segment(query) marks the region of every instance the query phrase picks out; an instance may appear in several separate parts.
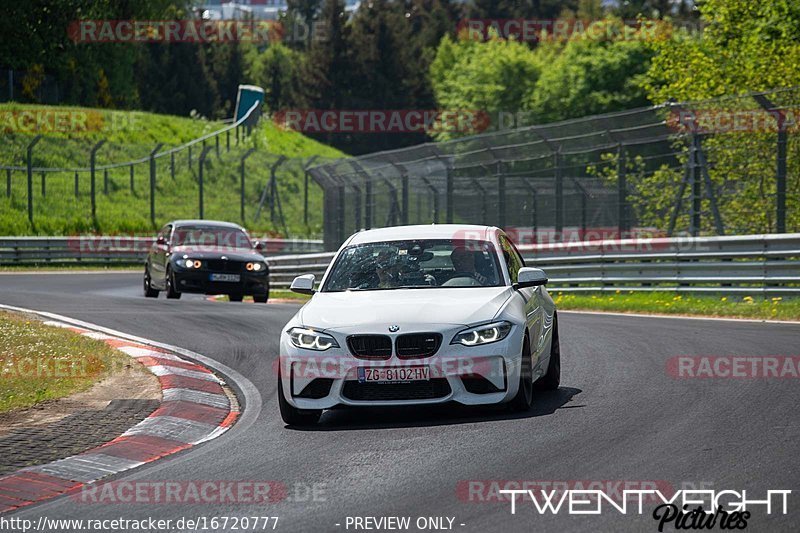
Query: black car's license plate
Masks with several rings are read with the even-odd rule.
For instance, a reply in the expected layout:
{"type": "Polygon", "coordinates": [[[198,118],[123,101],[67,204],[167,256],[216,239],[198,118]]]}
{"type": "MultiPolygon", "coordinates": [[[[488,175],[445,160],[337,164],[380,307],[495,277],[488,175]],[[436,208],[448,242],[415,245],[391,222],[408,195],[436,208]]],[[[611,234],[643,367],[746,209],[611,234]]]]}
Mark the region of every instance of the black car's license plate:
{"type": "Polygon", "coordinates": [[[430,368],[427,366],[412,366],[408,367],[358,367],[358,379],[360,383],[391,383],[417,381],[428,381],[430,378],[430,368]]]}
{"type": "Polygon", "coordinates": [[[242,279],[239,274],[231,274],[211,273],[210,276],[210,281],[223,282],[238,282],[242,279]]]}

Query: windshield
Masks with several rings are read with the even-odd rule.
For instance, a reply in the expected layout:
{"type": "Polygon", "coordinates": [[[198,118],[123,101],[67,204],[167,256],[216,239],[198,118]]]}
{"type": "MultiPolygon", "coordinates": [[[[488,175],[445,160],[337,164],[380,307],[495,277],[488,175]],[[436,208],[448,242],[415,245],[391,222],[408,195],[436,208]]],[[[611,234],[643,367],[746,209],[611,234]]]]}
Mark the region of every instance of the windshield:
{"type": "Polygon", "coordinates": [[[247,234],[241,230],[233,228],[226,228],[211,226],[181,226],[175,230],[173,238],[173,245],[178,246],[184,246],[202,248],[227,248],[248,249],[252,249],[252,244],[247,234]]]}
{"type": "Polygon", "coordinates": [[[407,288],[418,289],[444,287],[482,287],[499,286],[503,284],[494,246],[490,242],[442,239],[438,240],[413,240],[370,243],[348,247],[340,254],[323,288],[322,292],[333,292],[351,290],[383,290],[407,288]]]}

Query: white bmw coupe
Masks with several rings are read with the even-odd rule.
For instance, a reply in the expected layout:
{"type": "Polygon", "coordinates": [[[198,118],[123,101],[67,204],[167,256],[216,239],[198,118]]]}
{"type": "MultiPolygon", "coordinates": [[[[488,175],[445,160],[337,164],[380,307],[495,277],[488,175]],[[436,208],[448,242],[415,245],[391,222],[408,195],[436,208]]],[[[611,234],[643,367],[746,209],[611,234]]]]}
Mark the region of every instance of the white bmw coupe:
{"type": "Polygon", "coordinates": [[[280,338],[279,407],[283,420],[290,425],[316,424],[323,410],[339,406],[396,406],[455,402],[467,405],[507,403],[513,410],[524,411],[532,406],[534,388],[556,390],[560,381],[560,355],[557,316],[554,302],[544,287],[548,279],[542,270],[528,267],[507,234],[495,227],[464,225],[419,225],[377,229],[355,233],[341,246],[316,289],[313,273],[295,278],[290,289],[313,296],[286,325],[280,338]]]}

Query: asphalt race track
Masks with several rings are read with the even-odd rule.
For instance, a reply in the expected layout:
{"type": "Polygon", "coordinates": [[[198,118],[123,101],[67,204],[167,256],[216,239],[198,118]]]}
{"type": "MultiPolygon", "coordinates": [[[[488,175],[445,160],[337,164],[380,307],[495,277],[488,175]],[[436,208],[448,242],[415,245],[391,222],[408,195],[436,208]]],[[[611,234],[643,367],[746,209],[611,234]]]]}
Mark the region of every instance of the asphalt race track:
{"type": "MultiPolygon", "coordinates": [[[[657,523],[648,513],[623,515],[606,509],[601,516],[539,515],[530,503],[520,502],[514,516],[507,502],[473,502],[456,490],[466,480],[612,481],[656,481],[680,487],[744,490],[758,500],[770,489],[800,490],[800,424],[798,379],[676,379],[667,374],[667,360],[678,355],[799,355],[800,325],[592,315],[561,313],[562,387],[558,392],[540,395],[532,412],[518,417],[497,409],[338,410],[325,413],[318,428],[308,430],[286,429],[277,411],[275,370],[280,329],[299,306],[291,304],[254,305],[211,302],[191,294],[178,301],[144,299],[140,273],[119,274],[0,274],[0,303],[56,313],[199,352],[230,367],[249,379],[259,392],[262,405],[246,405],[247,415],[224,436],[190,451],[134,470],[120,480],[277,480],[288,486],[288,500],[270,505],[122,504],[89,505],[64,497],[13,514],[25,518],[162,518],[271,515],[280,517],[276,531],[346,531],[347,516],[409,516],[454,517],[455,531],[657,531],[657,523]],[[308,487],[317,487],[317,501],[309,501],[308,487]]],[[[755,510],[747,525],[751,531],[797,531],[800,524],[800,498],[793,492],[786,515],[755,510]]]]}

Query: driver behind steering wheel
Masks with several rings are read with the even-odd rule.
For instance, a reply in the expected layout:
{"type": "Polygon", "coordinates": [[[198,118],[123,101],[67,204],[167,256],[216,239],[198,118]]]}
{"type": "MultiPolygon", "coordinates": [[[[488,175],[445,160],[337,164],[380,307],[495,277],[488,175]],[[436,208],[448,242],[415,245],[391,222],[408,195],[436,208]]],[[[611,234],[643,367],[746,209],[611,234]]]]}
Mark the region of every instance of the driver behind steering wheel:
{"type": "Polygon", "coordinates": [[[454,268],[454,272],[450,279],[461,277],[470,277],[476,280],[482,285],[486,285],[489,279],[478,271],[476,267],[476,261],[475,252],[467,249],[466,247],[460,246],[454,248],[450,255],[450,258],[454,268]]]}

